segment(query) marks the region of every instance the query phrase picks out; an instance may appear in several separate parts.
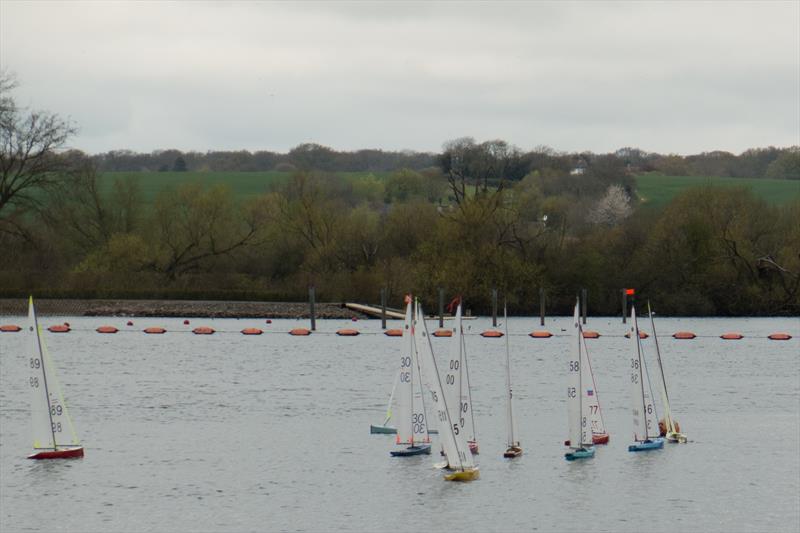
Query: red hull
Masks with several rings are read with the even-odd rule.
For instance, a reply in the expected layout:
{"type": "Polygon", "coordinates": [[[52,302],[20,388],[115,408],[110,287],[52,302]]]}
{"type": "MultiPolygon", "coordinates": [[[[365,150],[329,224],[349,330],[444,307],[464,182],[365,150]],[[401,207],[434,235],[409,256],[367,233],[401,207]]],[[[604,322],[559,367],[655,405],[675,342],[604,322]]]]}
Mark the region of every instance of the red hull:
{"type": "MultiPolygon", "coordinates": [[[[593,445],[606,444],[609,442],[610,436],[607,434],[593,434],[593,445]]],[[[563,442],[565,446],[569,446],[571,442],[569,439],[563,442]]]]}
{"type": "Polygon", "coordinates": [[[84,457],[84,450],[82,446],[78,448],[73,448],[48,451],[39,451],[27,457],[30,459],[56,459],[77,458],[84,457]]]}

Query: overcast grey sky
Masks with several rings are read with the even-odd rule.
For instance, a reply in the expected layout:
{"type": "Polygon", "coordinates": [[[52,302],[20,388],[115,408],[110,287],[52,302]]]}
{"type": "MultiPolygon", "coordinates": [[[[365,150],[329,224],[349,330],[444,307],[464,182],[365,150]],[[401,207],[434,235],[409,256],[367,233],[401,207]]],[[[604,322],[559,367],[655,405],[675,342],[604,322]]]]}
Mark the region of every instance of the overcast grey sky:
{"type": "Polygon", "coordinates": [[[285,151],[301,142],[315,142],[339,149],[375,148],[438,151],[444,141],[465,135],[481,140],[501,138],[527,150],[543,143],[560,150],[607,152],[627,145],[658,152],[693,153],[716,149],[738,152],[756,146],[800,144],[800,2],[584,2],[442,3],[104,2],[27,2],[0,0],[0,66],[15,73],[21,85],[14,92],[19,103],[69,116],[81,129],[71,145],[92,153],[124,148],[142,151],[171,148],[186,150],[236,149],[285,151]]]}

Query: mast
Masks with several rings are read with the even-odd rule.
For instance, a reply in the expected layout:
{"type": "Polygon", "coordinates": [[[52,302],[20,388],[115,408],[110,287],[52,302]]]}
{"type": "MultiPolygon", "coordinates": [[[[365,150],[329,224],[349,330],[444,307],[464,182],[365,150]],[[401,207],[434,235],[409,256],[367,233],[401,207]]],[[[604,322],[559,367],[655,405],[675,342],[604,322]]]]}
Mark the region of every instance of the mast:
{"type": "MultiPolygon", "coordinates": [[[[438,392],[440,393],[443,407],[443,413],[448,426],[448,430],[455,446],[461,470],[464,470],[463,460],[461,455],[463,452],[459,449],[457,440],[450,415],[450,412],[447,406],[447,400],[439,373],[435,356],[433,356],[433,350],[430,338],[427,332],[427,328],[424,322],[424,315],[422,314],[418,301],[417,304],[417,320],[419,321],[421,317],[425,337],[431,355],[430,360],[432,364],[432,371],[435,375],[438,392]]],[[[448,463],[450,459],[448,456],[448,463]]]]}
{"type": "Polygon", "coordinates": [[[664,397],[665,417],[668,432],[675,432],[674,425],[671,415],[671,411],[668,394],[660,351],[659,345],[649,300],[648,301],[648,311],[656,349],[657,362],[659,367],[662,389],[664,397]]]}
{"type": "Polygon", "coordinates": [[[44,356],[41,344],[40,332],[38,324],[38,319],[34,310],[32,296],[29,301],[30,311],[33,318],[34,325],[34,329],[41,367],[45,392],[45,396],[47,401],[47,406],[48,416],[50,423],[50,432],[52,436],[53,448],[55,451],[57,448],[57,443],[55,433],[55,429],[53,421],[53,414],[47,380],[47,373],[45,367],[45,363],[44,356]]]}
{"type": "Polygon", "coordinates": [[[507,306],[504,301],[504,324],[506,343],[506,381],[508,393],[508,407],[507,411],[509,432],[508,435],[508,447],[510,448],[517,445],[514,432],[513,400],[513,396],[511,382],[510,359],[510,347],[508,331],[508,327],[507,306]]]}
{"type": "Polygon", "coordinates": [[[646,441],[649,437],[649,433],[647,425],[647,416],[645,400],[644,401],[645,396],[643,383],[642,368],[642,361],[641,348],[637,318],[633,306],[631,306],[634,324],[634,333],[636,337],[637,354],[639,366],[639,378],[642,394],[641,393],[642,403],[642,416],[644,421],[645,437],[646,441]]]}

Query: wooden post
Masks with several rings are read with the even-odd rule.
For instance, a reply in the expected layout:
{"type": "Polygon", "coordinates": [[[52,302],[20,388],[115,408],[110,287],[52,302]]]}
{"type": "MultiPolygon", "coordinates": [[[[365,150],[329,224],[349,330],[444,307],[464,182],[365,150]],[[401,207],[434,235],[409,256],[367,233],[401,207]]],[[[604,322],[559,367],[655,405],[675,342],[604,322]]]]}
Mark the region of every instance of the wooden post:
{"type": "Polygon", "coordinates": [[[497,327],[497,302],[498,292],[495,287],[492,291],[492,323],[493,327],[497,327]]]}
{"type": "Polygon", "coordinates": [[[310,314],[311,330],[314,331],[316,330],[315,313],[315,288],[312,284],[309,288],[309,296],[310,314]]]}
{"type": "Polygon", "coordinates": [[[582,303],[581,301],[582,321],[583,325],[585,325],[587,321],[587,310],[588,290],[584,288],[581,291],[581,295],[582,303]]]}
{"type": "Polygon", "coordinates": [[[386,288],[382,287],[380,292],[381,304],[381,326],[384,331],[386,328],[386,288]]]}
{"type": "Polygon", "coordinates": [[[623,287],[622,292],[622,323],[626,325],[627,317],[627,291],[623,287]]]}
{"type": "Polygon", "coordinates": [[[443,328],[444,300],[444,289],[440,287],[438,290],[439,317],[439,328],[443,328]]]}
{"type": "Polygon", "coordinates": [[[540,311],[540,325],[543,326],[545,325],[545,292],[544,288],[539,288],[540,311]]]}

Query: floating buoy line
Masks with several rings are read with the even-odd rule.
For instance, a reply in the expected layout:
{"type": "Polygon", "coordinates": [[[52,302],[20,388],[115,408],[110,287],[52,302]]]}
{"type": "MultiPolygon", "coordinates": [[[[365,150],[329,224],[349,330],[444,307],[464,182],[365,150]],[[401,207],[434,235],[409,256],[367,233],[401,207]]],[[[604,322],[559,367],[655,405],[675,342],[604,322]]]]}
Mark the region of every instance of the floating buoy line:
{"type": "MultiPolygon", "coordinates": [[[[402,337],[402,329],[395,328],[378,331],[365,332],[352,328],[343,328],[333,331],[313,331],[304,327],[299,327],[288,330],[265,330],[255,327],[249,327],[239,330],[217,330],[208,326],[199,326],[192,329],[181,329],[171,330],[158,326],[152,326],[141,329],[131,329],[133,322],[127,321],[128,329],[122,329],[112,325],[101,325],[94,329],[88,328],[73,328],[67,323],[51,325],[45,329],[52,333],[62,333],[92,331],[101,334],[134,333],[155,334],[185,334],[190,333],[195,335],[236,334],[255,336],[266,334],[288,334],[293,336],[332,335],[343,337],[353,337],[363,335],[382,335],[390,337],[402,337]]],[[[777,332],[764,336],[746,335],[740,332],[726,332],[719,335],[699,335],[689,331],[677,331],[670,336],[676,340],[691,340],[701,338],[712,338],[725,340],[764,339],[780,341],[787,341],[794,338],[791,334],[784,332],[777,332]]],[[[535,339],[547,339],[555,337],[571,337],[564,333],[554,333],[547,330],[536,330],[528,333],[508,333],[507,336],[529,337],[535,339]]],[[[585,329],[582,336],[587,339],[614,338],[629,338],[631,333],[619,334],[607,334],[585,329]]],[[[479,332],[464,332],[468,336],[480,336],[487,339],[500,338],[507,334],[492,329],[479,332]]],[[[0,334],[21,332],[23,328],[15,324],[0,325],[0,334]]],[[[453,333],[450,329],[443,328],[434,331],[431,335],[435,337],[451,337],[453,333]]],[[[650,336],[643,331],[639,331],[640,338],[646,339],[650,336]]],[[[271,324],[272,320],[267,320],[265,324],[271,324]]]]}

